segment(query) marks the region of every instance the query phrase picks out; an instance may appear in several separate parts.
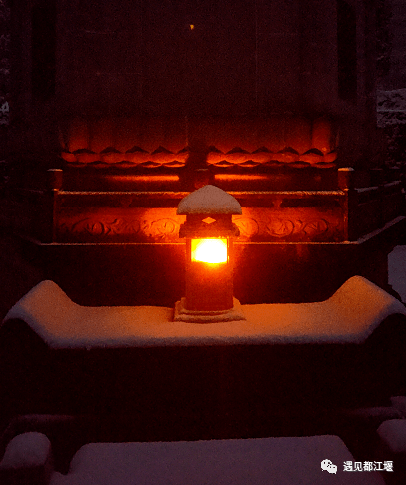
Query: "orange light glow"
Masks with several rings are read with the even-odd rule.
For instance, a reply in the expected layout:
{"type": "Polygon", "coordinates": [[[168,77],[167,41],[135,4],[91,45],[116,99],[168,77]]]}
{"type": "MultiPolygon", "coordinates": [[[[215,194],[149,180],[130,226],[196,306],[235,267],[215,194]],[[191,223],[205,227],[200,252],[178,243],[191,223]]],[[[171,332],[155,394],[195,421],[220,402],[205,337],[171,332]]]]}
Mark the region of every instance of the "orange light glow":
{"type": "Polygon", "coordinates": [[[143,176],[137,175],[109,175],[109,179],[116,182],[171,182],[175,182],[179,181],[179,175],[155,175],[151,176],[147,175],[143,176]]]}
{"type": "Polygon", "coordinates": [[[197,261],[209,263],[227,263],[227,239],[210,238],[208,239],[191,239],[191,257],[192,261],[197,261]]]}
{"type": "Polygon", "coordinates": [[[190,24],[190,26],[189,24],[190,30],[194,30],[195,27],[194,24],[190,24]]]}
{"type": "Polygon", "coordinates": [[[264,175],[258,174],[254,175],[250,174],[245,175],[241,174],[215,174],[215,178],[216,180],[225,181],[244,181],[261,180],[265,180],[263,181],[269,180],[269,175],[264,175]]]}

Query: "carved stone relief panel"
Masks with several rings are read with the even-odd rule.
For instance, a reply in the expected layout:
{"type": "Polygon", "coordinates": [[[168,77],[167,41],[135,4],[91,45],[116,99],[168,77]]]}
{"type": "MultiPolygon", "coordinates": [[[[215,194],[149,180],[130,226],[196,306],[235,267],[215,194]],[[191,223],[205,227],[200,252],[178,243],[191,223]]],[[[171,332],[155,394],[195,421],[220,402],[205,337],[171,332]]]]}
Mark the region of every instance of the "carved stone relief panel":
{"type": "Polygon", "coordinates": [[[57,220],[57,237],[59,242],[136,242],[179,242],[179,227],[186,217],[176,215],[176,208],[113,208],[63,208],[57,220]]]}
{"type": "MultiPolygon", "coordinates": [[[[101,242],[105,243],[122,242],[149,242],[153,243],[166,242],[183,242],[179,238],[179,228],[185,217],[176,215],[176,208],[110,207],[72,207],[61,209],[56,222],[57,242],[101,242]]],[[[239,241],[299,242],[303,241],[332,242],[343,240],[343,220],[340,207],[243,207],[242,215],[234,217],[233,220],[240,230],[239,241]]]]}
{"type": "Polygon", "coordinates": [[[284,208],[244,207],[242,216],[233,219],[240,230],[240,240],[293,242],[306,241],[329,242],[344,240],[343,218],[339,207],[330,207],[326,208],[318,207],[288,207],[284,208]]]}

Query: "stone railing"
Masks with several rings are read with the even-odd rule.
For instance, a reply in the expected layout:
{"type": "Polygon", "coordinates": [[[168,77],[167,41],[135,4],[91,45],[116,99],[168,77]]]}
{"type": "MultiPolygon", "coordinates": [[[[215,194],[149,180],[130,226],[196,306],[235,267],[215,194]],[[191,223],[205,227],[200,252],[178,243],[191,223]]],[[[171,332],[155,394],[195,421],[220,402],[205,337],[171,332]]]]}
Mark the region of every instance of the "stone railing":
{"type": "MultiPolygon", "coordinates": [[[[241,203],[243,210],[242,215],[234,218],[239,228],[241,242],[269,242],[273,243],[300,242],[332,242],[353,241],[381,228],[404,214],[404,195],[399,171],[387,171],[377,170],[360,173],[348,167],[334,172],[339,182],[329,190],[285,190],[256,190],[238,190],[238,184],[230,193],[241,203]]],[[[137,243],[179,243],[179,228],[185,217],[175,214],[178,204],[191,190],[179,190],[163,185],[161,189],[132,191],[74,190],[64,189],[65,173],[61,170],[50,170],[47,190],[15,189],[13,193],[14,208],[23,215],[12,214],[12,219],[20,221],[20,230],[36,240],[45,243],[61,243],[84,242],[107,243],[130,242],[137,243]],[[36,207],[34,214],[24,221],[24,207],[36,207]]],[[[161,175],[164,184],[176,175],[161,175]]],[[[272,179],[271,174],[267,174],[276,187],[281,183],[272,179]]],[[[205,185],[203,178],[211,176],[203,171],[201,183],[205,185]]],[[[250,174],[254,177],[260,177],[262,173],[250,174]]],[[[215,178],[214,185],[222,185],[215,178]]]]}

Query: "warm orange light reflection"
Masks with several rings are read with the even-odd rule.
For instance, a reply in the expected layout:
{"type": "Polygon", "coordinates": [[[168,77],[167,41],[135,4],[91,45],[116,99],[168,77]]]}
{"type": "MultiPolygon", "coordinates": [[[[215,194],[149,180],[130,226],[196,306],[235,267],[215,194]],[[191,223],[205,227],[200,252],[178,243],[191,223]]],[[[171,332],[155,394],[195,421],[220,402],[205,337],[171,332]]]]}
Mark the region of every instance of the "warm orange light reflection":
{"type": "Polygon", "coordinates": [[[250,174],[245,175],[243,174],[215,174],[215,179],[217,180],[230,181],[242,181],[263,180],[269,180],[269,175],[265,175],[257,174],[256,175],[250,174]]]}
{"type": "Polygon", "coordinates": [[[227,263],[227,239],[211,238],[207,239],[191,239],[191,260],[209,263],[227,263]]]}
{"type": "Polygon", "coordinates": [[[179,181],[179,175],[155,175],[151,176],[147,175],[143,176],[139,175],[110,175],[109,178],[110,180],[120,182],[130,182],[128,181],[135,182],[175,182],[179,181]]]}

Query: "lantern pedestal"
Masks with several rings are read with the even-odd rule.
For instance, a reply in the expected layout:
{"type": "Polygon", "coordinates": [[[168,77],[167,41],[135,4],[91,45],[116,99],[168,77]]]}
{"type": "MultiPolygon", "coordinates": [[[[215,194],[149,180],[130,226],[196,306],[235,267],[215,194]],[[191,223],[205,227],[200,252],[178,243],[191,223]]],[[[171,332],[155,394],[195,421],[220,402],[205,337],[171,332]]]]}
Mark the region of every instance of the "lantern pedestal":
{"type": "Polygon", "coordinates": [[[189,310],[185,308],[186,298],[182,297],[181,300],[176,302],[175,306],[174,321],[181,321],[195,323],[207,323],[222,322],[242,320],[246,320],[240,302],[235,298],[233,298],[233,307],[226,310],[206,310],[208,311],[189,310]]]}

